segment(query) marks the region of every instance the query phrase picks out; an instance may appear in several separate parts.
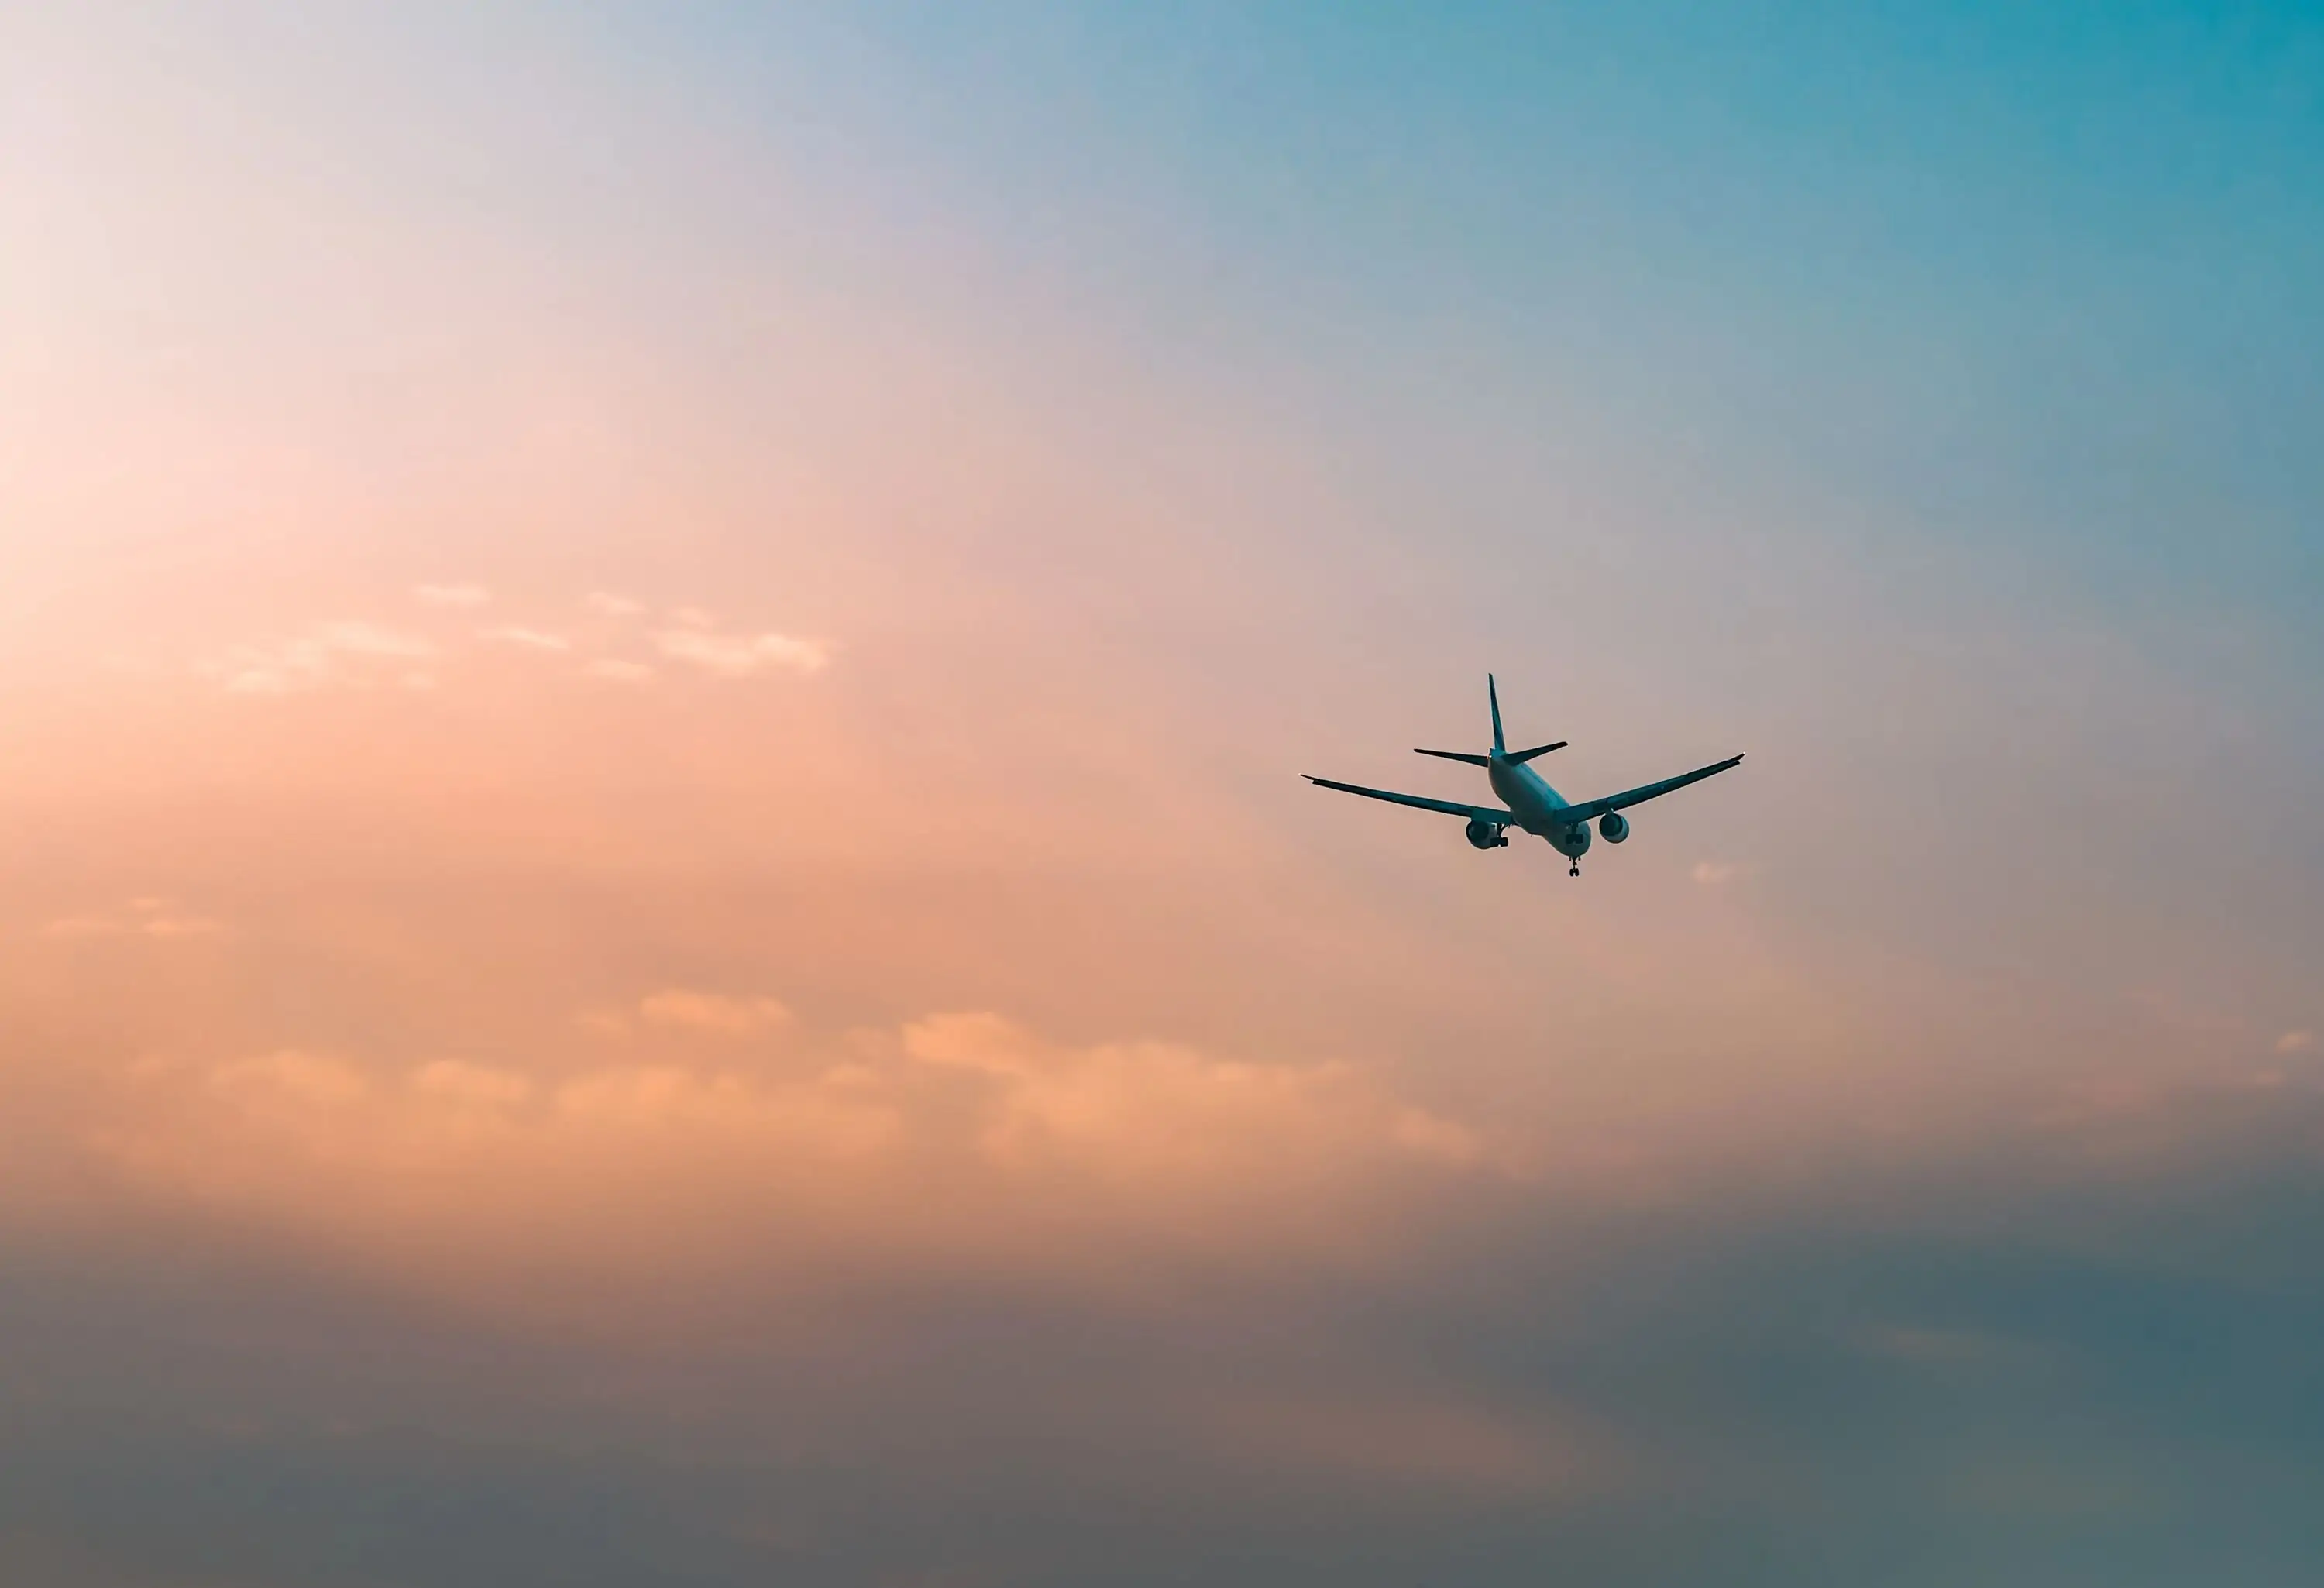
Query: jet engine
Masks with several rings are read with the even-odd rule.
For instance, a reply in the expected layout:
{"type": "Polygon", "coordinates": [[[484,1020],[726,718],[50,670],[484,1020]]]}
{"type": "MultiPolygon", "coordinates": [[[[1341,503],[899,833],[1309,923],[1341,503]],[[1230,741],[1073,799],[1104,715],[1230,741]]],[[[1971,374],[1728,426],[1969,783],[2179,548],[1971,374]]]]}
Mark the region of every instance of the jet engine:
{"type": "Polygon", "coordinates": [[[1607,842],[1616,844],[1623,842],[1629,836],[1630,825],[1623,816],[1615,812],[1609,812],[1600,818],[1600,832],[1607,842]]]}
{"type": "Polygon", "coordinates": [[[1501,825],[1480,818],[1472,818],[1468,822],[1465,829],[1467,840],[1473,847],[1483,850],[1507,846],[1508,843],[1501,825]]]}

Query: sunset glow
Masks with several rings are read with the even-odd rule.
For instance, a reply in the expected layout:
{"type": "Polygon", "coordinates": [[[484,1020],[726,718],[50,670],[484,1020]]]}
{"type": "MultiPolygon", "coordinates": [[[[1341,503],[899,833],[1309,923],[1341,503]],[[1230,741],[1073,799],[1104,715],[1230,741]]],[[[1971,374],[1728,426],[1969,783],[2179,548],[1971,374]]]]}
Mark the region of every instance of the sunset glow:
{"type": "Polygon", "coordinates": [[[1849,14],[1195,5],[1190,7],[29,6],[0,17],[0,1579],[124,1588],[368,1584],[2308,1581],[2324,1510],[2324,1417],[2310,1404],[2324,1123],[2324,32],[2302,12],[1849,14]],[[1512,727],[1584,796],[1748,751],[1735,772],[1647,807],[1572,881],[1541,845],[1473,853],[1456,821],[1315,791],[1301,771],[1471,799],[1475,780],[1407,746],[1481,747],[1489,668],[1512,727]]]}

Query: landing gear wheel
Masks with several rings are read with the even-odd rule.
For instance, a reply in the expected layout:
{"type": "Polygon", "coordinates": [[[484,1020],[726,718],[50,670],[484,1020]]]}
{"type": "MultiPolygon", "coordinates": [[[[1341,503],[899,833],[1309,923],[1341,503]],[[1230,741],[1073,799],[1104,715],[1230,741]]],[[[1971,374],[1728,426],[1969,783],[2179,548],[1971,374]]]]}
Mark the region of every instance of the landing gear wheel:
{"type": "Polygon", "coordinates": [[[1578,878],[1581,874],[1577,861],[1570,867],[1569,877],[1578,878]]]}

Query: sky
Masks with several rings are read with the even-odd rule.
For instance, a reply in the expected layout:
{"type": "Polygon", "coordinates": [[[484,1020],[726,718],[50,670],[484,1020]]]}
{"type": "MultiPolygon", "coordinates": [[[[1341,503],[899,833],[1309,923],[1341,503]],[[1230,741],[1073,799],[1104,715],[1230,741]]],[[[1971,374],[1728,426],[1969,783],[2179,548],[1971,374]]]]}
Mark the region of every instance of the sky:
{"type": "Polygon", "coordinates": [[[2301,5],[144,5],[0,7],[0,1576],[107,1588],[1534,1583],[2288,1585],[2324,1550],[2324,20],[2301,5]],[[1571,740],[1540,768],[1578,799],[1744,752],[1737,771],[1644,808],[1572,879],[1544,845],[1472,852],[1454,821],[1317,791],[1303,771],[1470,800],[1474,774],[1408,748],[1480,749],[1490,669],[1516,741],[1571,740]]]}

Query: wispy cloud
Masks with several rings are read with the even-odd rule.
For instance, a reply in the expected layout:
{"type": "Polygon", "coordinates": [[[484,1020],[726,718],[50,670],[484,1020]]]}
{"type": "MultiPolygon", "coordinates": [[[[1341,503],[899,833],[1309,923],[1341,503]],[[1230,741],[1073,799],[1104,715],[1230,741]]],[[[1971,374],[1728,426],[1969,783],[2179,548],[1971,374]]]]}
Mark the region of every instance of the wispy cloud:
{"type": "Polygon", "coordinates": [[[673,659],[725,677],[745,677],[779,669],[814,673],[828,662],[828,649],[823,642],[770,632],[737,634],[691,627],[659,632],[654,637],[663,652],[673,659]]]}
{"type": "Polygon", "coordinates": [[[433,680],[410,665],[436,655],[435,644],[424,637],[364,622],[345,621],[317,624],[300,635],[269,642],[235,646],[197,669],[232,693],[283,694],[347,682],[375,683],[391,679],[420,688],[433,680]]]}
{"type": "Polygon", "coordinates": [[[489,590],[475,584],[454,584],[448,585],[423,584],[414,587],[413,595],[422,605],[441,608],[475,608],[487,605],[491,598],[489,590]]]}
{"type": "Polygon", "coordinates": [[[570,642],[560,635],[518,626],[503,626],[479,631],[480,637],[489,641],[543,651],[562,652],[571,649],[570,642]]]}
{"type": "Polygon", "coordinates": [[[585,669],[590,676],[619,682],[634,683],[652,678],[654,669],[644,664],[622,659],[604,658],[591,661],[585,669]]]}
{"type": "Polygon", "coordinates": [[[2315,1047],[2316,1036],[2312,1030],[2304,1029],[2285,1031],[2274,1042],[2274,1051],[2286,1055],[2309,1051],[2315,1047]]]}
{"type": "Polygon", "coordinates": [[[645,610],[642,604],[628,597],[604,591],[590,593],[584,600],[584,605],[598,614],[612,617],[625,617],[636,615],[645,610]]]}
{"type": "Polygon", "coordinates": [[[1720,861],[1704,860],[1697,863],[1692,870],[1692,880],[1699,884],[1709,886],[1720,886],[1739,880],[1748,874],[1749,868],[1738,863],[1720,861]]]}
{"type": "Polygon", "coordinates": [[[209,937],[224,932],[224,924],[212,919],[185,912],[166,899],[143,898],[132,900],[121,910],[82,914],[53,919],[42,927],[42,935],[55,937],[138,937],[163,939],[209,937]]]}

